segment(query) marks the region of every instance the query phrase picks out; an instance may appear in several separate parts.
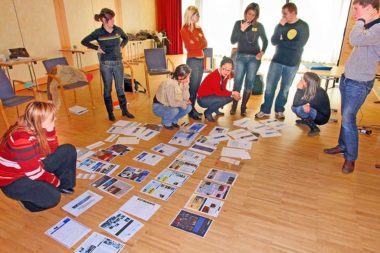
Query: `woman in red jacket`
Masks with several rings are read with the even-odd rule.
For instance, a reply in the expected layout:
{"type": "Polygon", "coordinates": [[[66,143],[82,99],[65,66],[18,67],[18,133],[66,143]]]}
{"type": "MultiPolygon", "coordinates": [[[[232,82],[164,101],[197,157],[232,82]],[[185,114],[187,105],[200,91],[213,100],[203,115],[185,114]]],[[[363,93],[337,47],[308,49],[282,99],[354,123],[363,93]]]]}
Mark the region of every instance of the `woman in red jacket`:
{"type": "Polygon", "coordinates": [[[200,120],[201,114],[197,112],[195,108],[196,98],[197,92],[202,79],[203,72],[204,66],[204,56],[203,49],[207,47],[207,41],[201,28],[197,23],[199,20],[199,12],[196,6],[189,6],[186,10],[184,16],[184,24],[180,32],[187,52],[187,57],[186,64],[190,67],[192,71],[189,85],[190,99],[192,103],[192,110],[188,116],[195,120],[200,120]]]}
{"type": "Polygon", "coordinates": [[[27,209],[32,212],[42,211],[55,206],[59,203],[61,193],[66,194],[72,194],[74,191],[76,172],[76,150],[74,146],[70,144],[58,145],[55,129],[55,108],[52,103],[40,102],[32,102],[26,106],[25,114],[18,119],[18,122],[9,128],[2,138],[0,144],[0,188],[7,196],[18,201],[27,209]]]}
{"type": "Polygon", "coordinates": [[[198,91],[197,98],[198,96],[198,103],[202,108],[207,108],[204,113],[207,120],[213,123],[215,120],[212,115],[212,113],[216,113],[216,115],[225,115],[218,110],[225,105],[233,101],[240,101],[240,93],[237,91],[230,91],[226,89],[227,83],[230,78],[231,80],[231,72],[233,68],[233,62],[231,58],[227,57],[223,57],[219,68],[215,70],[206,77],[203,81],[198,91]]]}

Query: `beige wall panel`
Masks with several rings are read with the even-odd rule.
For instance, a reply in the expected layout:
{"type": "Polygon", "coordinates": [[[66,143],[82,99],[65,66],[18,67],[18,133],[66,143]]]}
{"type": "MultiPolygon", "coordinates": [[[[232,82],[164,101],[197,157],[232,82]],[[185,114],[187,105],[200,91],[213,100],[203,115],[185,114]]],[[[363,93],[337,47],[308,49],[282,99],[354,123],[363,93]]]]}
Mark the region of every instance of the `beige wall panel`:
{"type": "MultiPolygon", "coordinates": [[[[24,40],[25,46],[32,57],[56,57],[61,55],[59,51],[60,47],[59,35],[57,29],[55,13],[53,1],[41,0],[31,0],[27,1],[21,0],[14,0],[21,29],[21,32],[24,40]]],[[[11,74],[13,79],[29,80],[30,78],[26,65],[20,65],[15,67],[11,74]]],[[[41,62],[39,62],[35,67],[37,78],[44,76],[46,72],[41,62]]]]}
{"type": "Polygon", "coordinates": [[[155,0],[138,0],[140,1],[132,0],[126,0],[122,2],[122,8],[123,22],[124,26],[123,28],[126,32],[131,33],[135,33],[142,29],[144,29],[156,31],[156,13],[155,0]]]}
{"type": "Polygon", "coordinates": [[[22,40],[18,26],[17,22],[16,15],[12,1],[13,0],[1,0],[0,17],[0,42],[1,40],[0,47],[0,54],[6,56],[10,55],[9,54],[8,48],[23,47],[22,40]]]}

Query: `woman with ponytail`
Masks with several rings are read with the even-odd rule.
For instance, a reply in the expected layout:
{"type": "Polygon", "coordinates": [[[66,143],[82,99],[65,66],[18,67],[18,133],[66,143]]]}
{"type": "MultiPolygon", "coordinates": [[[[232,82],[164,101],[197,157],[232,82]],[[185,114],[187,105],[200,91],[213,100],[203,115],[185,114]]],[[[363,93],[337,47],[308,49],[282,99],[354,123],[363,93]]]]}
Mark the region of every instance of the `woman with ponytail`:
{"type": "Polygon", "coordinates": [[[55,130],[55,108],[52,103],[40,102],[32,102],[26,106],[25,114],[18,119],[17,123],[10,127],[3,136],[0,143],[0,187],[4,194],[13,199],[19,201],[22,206],[32,212],[42,211],[55,206],[59,203],[61,193],[66,194],[70,194],[74,193],[75,180],[76,176],[76,150],[74,146],[70,144],[66,144],[59,146],[55,130]]]}
{"type": "Polygon", "coordinates": [[[306,72],[298,83],[296,92],[293,103],[292,110],[297,116],[301,118],[300,120],[296,120],[296,124],[304,124],[309,126],[310,130],[308,134],[310,136],[314,136],[319,134],[320,130],[317,125],[321,125],[325,124],[329,121],[331,112],[329,99],[327,94],[325,90],[320,87],[320,79],[318,75],[312,72],[306,72]]]}
{"type": "Polygon", "coordinates": [[[179,128],[178,121],[192,110],[192,103],[189,98],[190,98],[189,89],[189,85],[191,73],[191,69],[187,64],[182,64],[177,66],[175,70],[168,79],[162,82],[159,87],[153,100],[153,111],[155,115],[161,117],[161,122],[165,128],[171,130],[175,128],[179,128]]]}
{"type": "Polygon", "coordinates": [[[92,49],[97,50],[100,57],[100,70],[104,85],[104,100],[108,115],[109,121],[116,121],[115,117],[113,113],[113,103],[111,94],[112,90],[112,80],[114,79],[118,99],[122,115],[131,118],[135,117],[127,110],[127,103],[123,88],[124,76],[124,69],[122,61],[121,49],[128,43],[128,37],[122,29],[114,24],[115,12],[107,8],[103,8],[100,13],[95,15],[94,18],[97,21],[102,22],[102,26],[83,39],[81,43],[85,46],[92,49]],[[90,42],[97,40],[98,46],[90,42]]]}

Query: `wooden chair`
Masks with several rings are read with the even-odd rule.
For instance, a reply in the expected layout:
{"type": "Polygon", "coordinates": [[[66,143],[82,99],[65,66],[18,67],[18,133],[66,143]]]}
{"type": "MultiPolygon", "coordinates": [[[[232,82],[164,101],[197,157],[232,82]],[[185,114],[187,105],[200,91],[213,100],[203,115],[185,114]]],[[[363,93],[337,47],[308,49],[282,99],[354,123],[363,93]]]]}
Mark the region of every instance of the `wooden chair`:
{"type": "Polygon", "coordinates": [[[150,89],[149,76],[152,75],[167,75],[173,71],[174,71],[174,65],[172,61],[168,58],[166,58],[166,54],[164,48],[154,48],[152,49],[144,49],[145,63],[144,65],[145,69],[146,87],[147,85],[148,96],[150,96],[150,89]],[[168,67],[169,63],[170,63],[172,70],[169,70],[168,67]]]}
{"type": "Polygon", "coordinates": [[[76,104],[76,96],[75,89],[80,88],[86,86],[88,87],[93,109],[95,109],[95,106],[92,91],[90,86],[91,82],[89,76],[88,78],[87,73],[82,70],[79,71],[81,71],[85,74],[87,78],[87,82],[81,81],[75,83],[69,84],[62,84],[62,81],[54,74],[53,73],[57,65],[69,65],[65,57],[58,57],[60,58],[56,58],[45,60],[44,59],[43,64],[47,72],[48,77],[57,81],[67,115],[70,116],[69,109],[68,111],[68,106],[65,95],[65,90],[73,90],[74,92],[74,99],[76,104]]]}
{"type": "MultiPolygon", "coordinates": [[[[5,107],[13,107],[25,103],[35,100],[36,95],[35,84],[33,84],[29,87],[25,86],[27,83],[21,81],[15,80],[13,82],[13,87],[11,82],[8,78],[3,70],[4,69],[0,69],[0,110],[3,118],[8,129],[10,125],[5,113],[4,108],[5,107]],[[14,86],[17,83],[23,84],[25,88],[31,88],[33,92],[33,96],[17,96],[13,88],[14,86]]],[[[17,115],[18,113],[18,108],[17,110],[17,115]]]]}

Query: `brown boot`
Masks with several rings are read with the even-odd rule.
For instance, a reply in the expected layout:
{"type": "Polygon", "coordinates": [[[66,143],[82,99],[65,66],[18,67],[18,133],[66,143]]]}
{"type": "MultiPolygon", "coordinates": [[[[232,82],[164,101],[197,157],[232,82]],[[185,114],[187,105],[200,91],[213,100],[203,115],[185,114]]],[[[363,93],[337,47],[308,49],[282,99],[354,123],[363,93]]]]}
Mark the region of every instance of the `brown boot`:
{"type": "Polygon", "coordinates": [[[355,161],[353,160],[345,160],[345,161],[342,168],[342,173],[347,174],[352,173],[354,170],[355,165],[355,161]]]}

